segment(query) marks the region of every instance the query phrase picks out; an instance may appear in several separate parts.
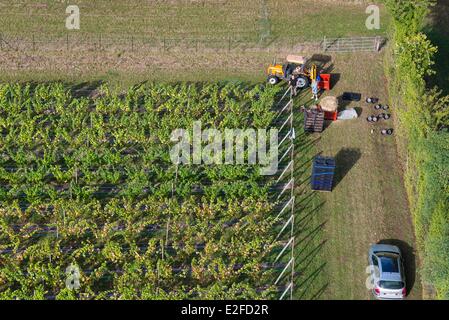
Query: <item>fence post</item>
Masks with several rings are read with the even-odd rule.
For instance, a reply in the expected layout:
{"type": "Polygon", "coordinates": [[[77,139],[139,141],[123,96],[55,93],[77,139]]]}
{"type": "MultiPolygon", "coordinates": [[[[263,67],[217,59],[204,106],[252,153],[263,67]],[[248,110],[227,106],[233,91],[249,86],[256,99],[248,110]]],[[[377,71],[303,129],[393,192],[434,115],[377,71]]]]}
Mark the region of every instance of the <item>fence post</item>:
{"type": "Polygon", "coordinates": [[[380,37],[378,36],[376,36],[375,43],[375,49],[378,53],[380,50],[380,43],[381,45],[380,37]]]}
{"type": "MultiPolygon", "coordinates": [[[[294,108],[293,93],[290,87],[277,104],[278,107],[280,103],[289,92],[290,94],[290,100],[283,109],[279,112],[278,116],[287,110],[286,107],[290,106],[289,116],[286,121],[282,124],[280,131],[281,131],[285,124],[290,123],[290,130],[283,140],[290,138],[290,146],[286,152],[285,155],[290,155],[290,162],[278,178],[277,183],[281,180],[285,173],[290,172],[290,179],[283,189],[278,197],[278,200],[282,194],[289,189],[290,193],[290,199],[279,213],[276,219],[280,217],[286,208],[290,206],[290,216],[283,226],[276,239],[277,240],[290,225],[290,236],[288,241],[274,261],[275,264],[286,250],[290,249],[290,260],[274,283],[276,285],[281,279],[285,272],[289,270],[290,275],[286,277],[286,288],[281,295],[279,299],[282,301],[288,292],[290,296],[290,300],[293,300],[293,296],[295,284],[295,221],[295,201],[294,164],[294,141],[295,137],[294,128],[294,108]]],[[[283,160],[284,156],[281,157],[283,160]]]]}
{"type": "Polygon", "coordinates": [[[291,283],[290,300],[293,300],[294,283],[295,271],[295,257],[294,253],[295,249],[295,235],[294,231],[295,225],[295,196],[294,169],[294,156],[295,152],[294,147],[294,138],[295,140],[294,131],[294,121],[293,123],[294,107],[293,101],[292,99],[291,110],[291,115],[290,124],[292,132],[291,143],[292,148],[291,151],[291,159],[292,163],[291,170],[291,178],[292,182],[291,191],[291,198],[293,199],[292,203],[291,212],[292,219],[291,230],[291,237],[292,241],[291,248],[291,257],[292,261],[291,272],[291,283]]]}

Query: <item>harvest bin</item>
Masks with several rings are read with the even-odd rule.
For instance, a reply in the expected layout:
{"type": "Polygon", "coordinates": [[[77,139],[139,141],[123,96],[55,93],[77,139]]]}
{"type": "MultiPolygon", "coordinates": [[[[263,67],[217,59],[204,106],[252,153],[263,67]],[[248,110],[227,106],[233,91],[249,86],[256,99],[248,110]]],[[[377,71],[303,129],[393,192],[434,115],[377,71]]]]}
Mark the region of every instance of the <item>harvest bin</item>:
{"type": "Polygon", "coordinates": [[[330,90],[331,88],[331,74],[320,74],[321,79],[322,80],[318,82],[318,87],[319,89],[330,90]]]}
{"type": "Polygon", "coordinates": [[[331,112],[325,111],[324,114],[324,119],[327,120],[336,121],[338,116],[338,115],[337,111],[331,112]]]}
{"type": "Polygon", "coordinates": [[[328,157],[316,156],[313,161],[313,166],[311,180],[311,186],[312,190],[321,191],[332,191],[334,175],[336,166],[334,158],[328,157]]]}

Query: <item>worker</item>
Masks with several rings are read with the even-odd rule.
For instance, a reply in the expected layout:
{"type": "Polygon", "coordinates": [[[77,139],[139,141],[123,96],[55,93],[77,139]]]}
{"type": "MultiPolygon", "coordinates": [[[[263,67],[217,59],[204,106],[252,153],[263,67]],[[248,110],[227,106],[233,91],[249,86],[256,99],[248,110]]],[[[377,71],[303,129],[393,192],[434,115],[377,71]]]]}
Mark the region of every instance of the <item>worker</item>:
{"type": "Polygon", "coordinates": [[[296,82],[297,80],[295,76],[296,75],[292,75],[290,79],[289,84],[291,87],[293,97],[294,96],[298,95],[297,94],[296,82]]]}
{"type": "Polygon", "coordinates": [[[313,79],[312,82],[311,86],[313,95],[312,94],[312,99],[315,99],[315,101],[318,101],[318,91],[319,93],[318,83],[317,79],[313,79]]]}

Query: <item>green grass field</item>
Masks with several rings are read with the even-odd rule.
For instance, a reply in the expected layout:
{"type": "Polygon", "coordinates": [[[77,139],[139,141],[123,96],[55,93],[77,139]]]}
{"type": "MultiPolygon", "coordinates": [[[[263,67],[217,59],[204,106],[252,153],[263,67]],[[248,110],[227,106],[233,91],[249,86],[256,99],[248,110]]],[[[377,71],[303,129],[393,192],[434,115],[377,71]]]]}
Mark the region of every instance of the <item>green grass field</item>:
{"type": "Polygon", "coordinates": [[[373,36],[385,34],[389,23],[388,15],[381,6],[381,30],[368,30],[365,25],[367,2],[321,0],[317,1],[307,0],[286,1],[262,0],[249,2],[240,0],[192,1],[175,0],[171,1],[120,1],[114,0],[78,1],[81,18],[80,30],[67,30],[65,26],[67,1],[25,0],[16,3],[0,0],[0,35],[3,40],[0,52],[0,80],[39,81],[63,80],[69,82],[91,82],[104,81],[116,83],[125,88],[129,85],[149,80],[162,81],[210,81],[233,80],[256,82],[264,79],[266,66],[275,58],[281,62],[288,53],[306,54],[308,49],[299,45],[307,40],[320,41],[325,37],[373,36]]]}
{"type": "MultiPolygon", "coordinates": [[[[368,31],[365,26],[366,15],[365,10],[367,5],[348,1],[317,1],[307,0],[285,1],[264,0],[250,1],[237,0],[187,1],[138,1],[97,0],[93,1],[81,0],[76,2],[80,9],[81,27],[79,31],[73,31],[86,35],[99,33],[119,35],[130,34],[152,37],[161,37],[226,38],[230,36],[248,41],[258,41],[265,38],[274,39],[287,39],[292,38],[296,41],[313,40],[326,36],[331,37],[373,35],[386,32],[387,19],[380,30],[368,31]]],[[[66,16],[65,9],[70,2],[64,1],[38,0],[39,1],[24,0],[17,4],[2,0],[0,2],[1,14],[0,27],[2,32],[23,35],[31,33],[44,36],[58,36],[67,34],[64,21],[66,16]]],[[[382,10],[382,16],[387,14],[382,10]]]]}
{"type": "MultiPolygon", "coordinates": [[[[380,129],[394,127],[392,119],[372,126],[365,120],[368,115],[379,113],[372,107],[362,101],[358,103],[354,102],[341,107],[355,107],[360,115],[359,119],[331,123],[322,134],[309,136],[308,142],[301,141],[298,153],[297,180],[304,183],[298,186],[298,192],[301,196],[297,216],[299,234],[297,240],[297,298],[308,299],[371,299],[371,294],[365,287],[367,260],[367,252],[370,245],[381,241],[398,245],[404,253],[410,299],[419,299],[421,295],[421,286],[419,278],[419,264],[415,251],[415,244],[412,220],[408,207],[405,189],[403,184],[401,163],[397,156],[394,137],[385,137],[380,134],[380,129]],[[337,169],[333,191],[329,193],[311,193],[308,185],[311,169],[309,160],[316,154],[336,157],[337,169]]],[[[387,96],[383,71],[382,55],[368,54],[363,56],[349,55],[340,55],[332,61],[335,67],[332,72],[339,75],[339,80],[329,94],[339,96],[345,91],[349,91],[362,93],[363,97],[372,96],[380,98],[382,103],[386,104],[387,96]],[[355,65],[359,73],[353,72],[355,65]]],[[[298,103],[310,104],[309,91],[298,103]]],[[[303,124],[298,123],[298,132],[303,124]]]]}

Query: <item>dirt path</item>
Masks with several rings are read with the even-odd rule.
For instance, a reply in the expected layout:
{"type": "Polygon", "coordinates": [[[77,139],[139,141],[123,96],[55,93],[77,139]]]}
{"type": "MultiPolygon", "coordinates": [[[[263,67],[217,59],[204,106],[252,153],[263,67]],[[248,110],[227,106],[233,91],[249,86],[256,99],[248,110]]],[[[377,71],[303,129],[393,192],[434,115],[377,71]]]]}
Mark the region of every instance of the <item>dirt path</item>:
{"type": "MultiPolygon", "coordinates": [[[[321,135],[309,137],[316,140],[310,150],[303,150],[309,157],[318,152],[323,155],[336,157],[338,171],[335,178],[334,189],[332,193],[311,194],[306,190],[304,197],[311,199],[309,205],[299,212],[298,259],[298,268],[297,297],[308,299],[371,299],[371,294],[365,287],[368,248],[372,243],[385,242],[400,246],[405,256],[408,287],[411,291],[409,299],[421,299],[420,281],[416,275],[417,263],[414,250],[414,232],[402,178],[402,173],[397,159],[395,141],[393,137],[384,137],[378,132],[382,128],[393,127],[393,121],[382,122],[372,126],[365,120],[367,116],[378,112],[365,103],[351,103],[350,106],[359,108],[363,115],[357,120],[332,123],[321,135]]],[[[333,61],[336,68],[331,72],[341,75],[331,94],[339,96],[343,91],[361,92],[364,98],[368,95],[379,97],[384,104],[387,100],[384,82],[382,57],[379,55],[340,56],[333,61]]],[[[310,167],[298,169],[298,174],[306,179],[310,174],[310,167]]],[[[298,193],[308,189],[308,187],[298,187],[298,193]]],[[[297,154],[301,159],[304,154],[297,154]]]]}

